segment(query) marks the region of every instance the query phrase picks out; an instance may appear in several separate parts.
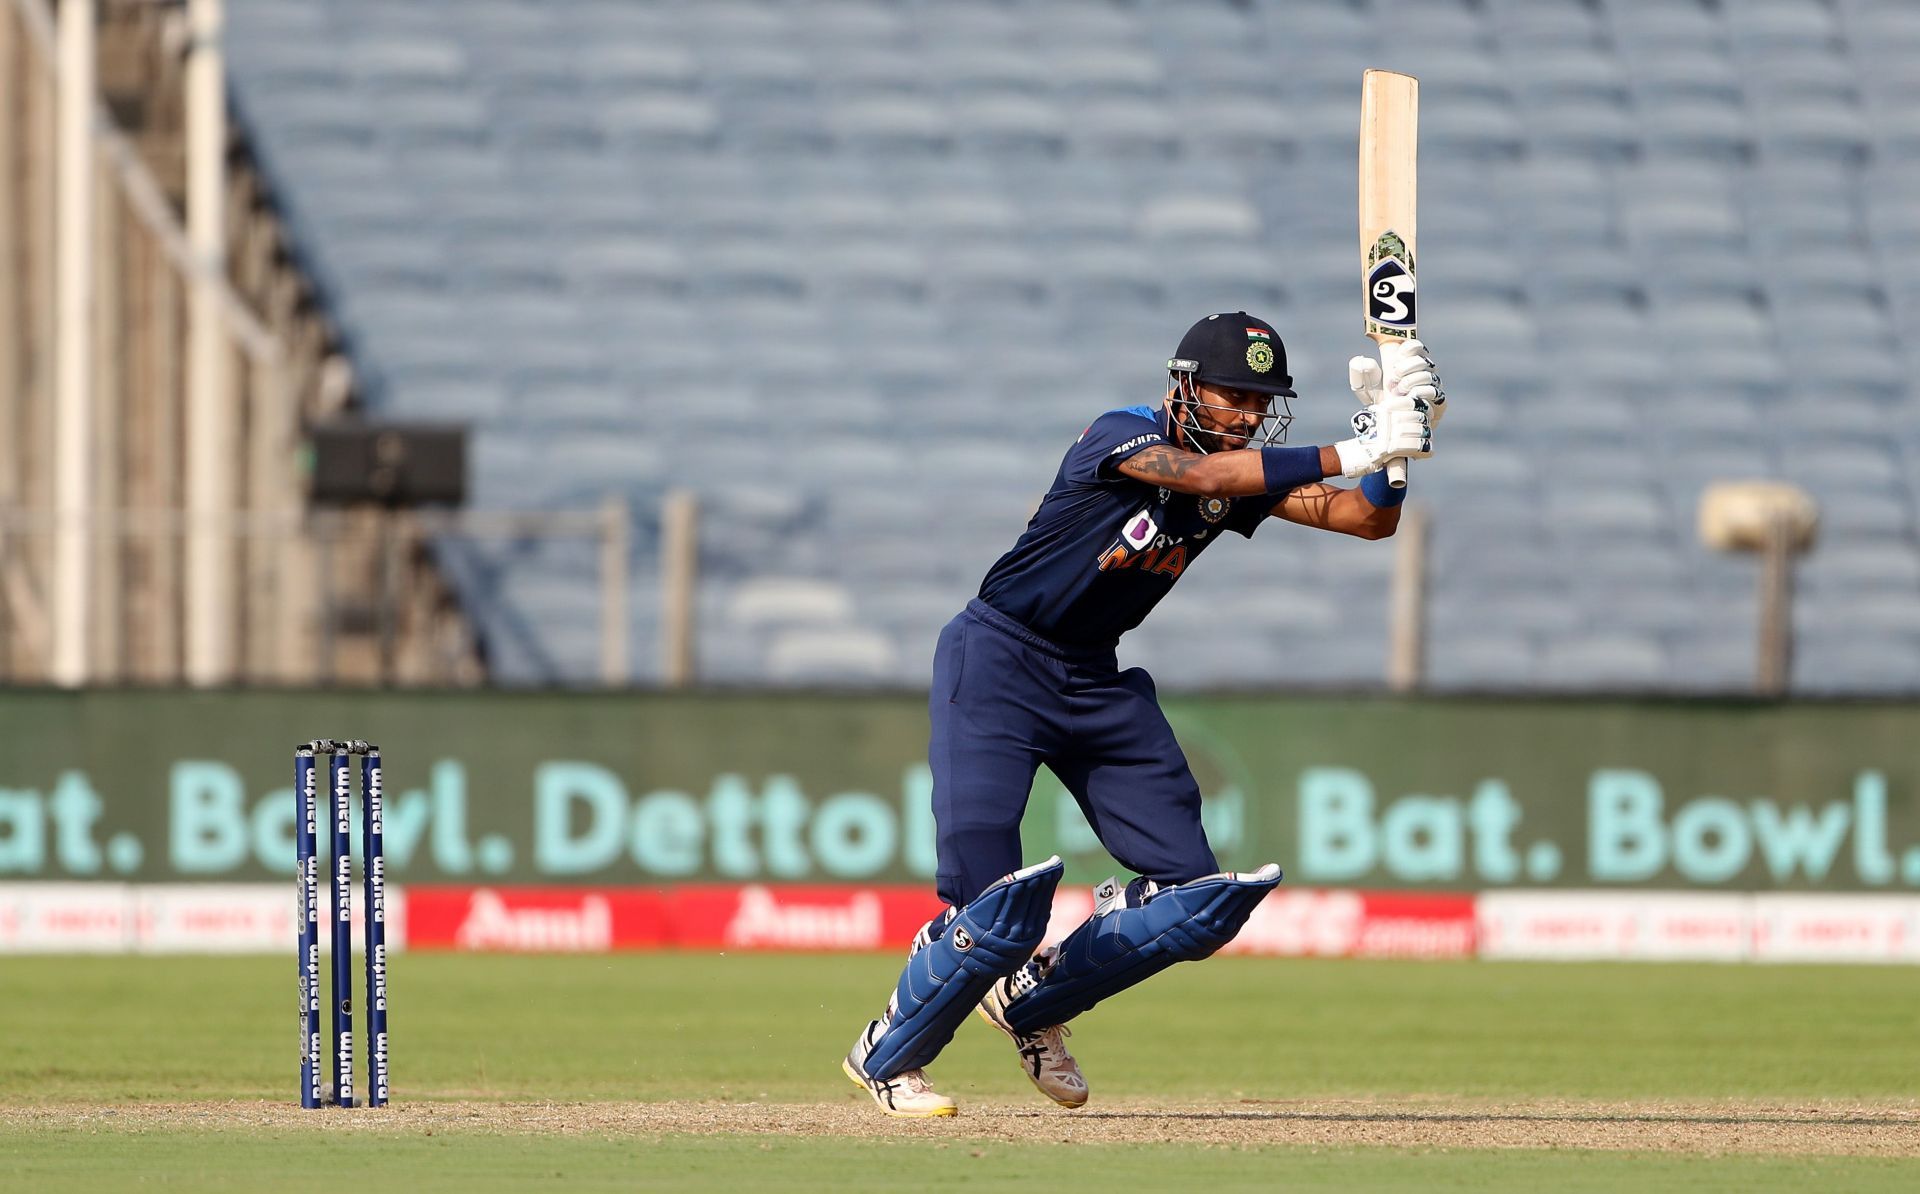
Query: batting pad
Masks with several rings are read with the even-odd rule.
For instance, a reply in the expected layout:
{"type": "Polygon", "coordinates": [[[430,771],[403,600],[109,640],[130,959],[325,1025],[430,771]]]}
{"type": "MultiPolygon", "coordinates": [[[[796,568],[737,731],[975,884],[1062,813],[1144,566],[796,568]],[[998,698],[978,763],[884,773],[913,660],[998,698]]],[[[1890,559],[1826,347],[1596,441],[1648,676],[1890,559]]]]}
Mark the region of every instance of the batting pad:
{"type": "Polygon", "coordinates": [[[1282,877],[1279,866],[1271,863],[1250,874],[1224,873],[1154,890],[1135,906],[1117,906],[1097,912],[1056,947],[1048,959],[1034,961],[1035,983],[1006,1006],[1006,1020],[1016,1032],[1033,1032],[1064,1023],[1107,998],[1179,962],[1209,957],[1234,937],[1263,898],[1278,885],[1282,877]]]}
{"type": "Polygon", "coordinates": [[[1056,856],[997,881],[961,910],[935,918],[917,941],[888,1008],[881,1033],[867,1054],[864,1067],[869,1077],[884,1080],[929,1063],[949,1041],[995,980],[1012,973],[1031,958],[1047,927],[1054,892],[1064,868],[1060,857],[1056,856]]]}

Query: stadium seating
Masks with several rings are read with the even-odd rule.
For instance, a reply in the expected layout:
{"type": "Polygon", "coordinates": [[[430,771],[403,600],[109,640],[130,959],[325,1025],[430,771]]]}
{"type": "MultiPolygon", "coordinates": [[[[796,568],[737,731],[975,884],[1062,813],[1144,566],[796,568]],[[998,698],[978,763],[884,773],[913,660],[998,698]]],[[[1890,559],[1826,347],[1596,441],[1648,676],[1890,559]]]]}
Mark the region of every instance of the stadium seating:
{"type": "MultiPolygon", "coordinates": [[[[934,635],[1022,526],[1068,441],[1101,409],[1156,399],[1164,356],[1198,314],[1245,306],[1283,329],[1299,386],[1295,443],[1339,436],[1349,412],[1343,362],[1362,347],[1354,309],[1354,138],[1360,69],[1386,65],[1423,76],[1423,333],[1436,346],[1456,409],[1413,489],[1434,510],[1431,681],[1440,688],[1727,690],[1751,674],[1753,562],[1709,555],[1693,531],[1699,489],[1720,475],[1780,475],[1814,489],[1827,513],[1820,546],[1804,567],[1799,690],[1911,692],[1920,680],[1912,375],[1920,169],[1915,6],[1876,0],[1025,0],[956,5],[928,0],[254,0],[228,6],[236,107],[379,408],[475,423],[475,502],[489,508],[581,508],[623,494],[637,514],[632,650],[642,680],[658,673],[651,520],[664,490],[691,486],[703,502],[700,660],[714,682],[899,684],[925,681],[934,635]]],[[[1210,554],[1127,649],[1175,687],[1378,684],[1389,549],[1277,526],[1210,554]]],[[[447,562],[507,683],[592,683],[598,675],[590,547],[446,547],[447,562]]]]}

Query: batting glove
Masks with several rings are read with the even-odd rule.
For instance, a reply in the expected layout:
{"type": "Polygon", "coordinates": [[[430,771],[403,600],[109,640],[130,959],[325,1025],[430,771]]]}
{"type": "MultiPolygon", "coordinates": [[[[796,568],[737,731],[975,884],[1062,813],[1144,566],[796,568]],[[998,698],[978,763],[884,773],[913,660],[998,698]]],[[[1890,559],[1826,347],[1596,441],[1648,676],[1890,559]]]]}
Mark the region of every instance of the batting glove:
{"type": "MultiPolygon", "coordinates": [[[[1384,388],[1376,379],[1374,386],[1376,393],[1383,388],[1386,393],[1404,395],[1426,403],[1429,410],[1430,423],[1436,426],[1445,414],[1447,398],[1441,386],[1431,352],[1421,340],[1413,339],[1404,342],[1390,341],[1379,345],[1380,364],[1385,376],[1384,388]]],[[[1350,383],[1352,367],[1350,362],[1350,383]]]]}
{"type": "Polygon", "coordinates": [[[1420,459],[1432,455],[1430,414],[1425,401],[1398,394],[1385,394],[1369,407],[1353,415],[1351,424],[1356,436],[1333,445],[1345,477],[1356,478],[1377,471],[1393,458],[1420,459]]]}

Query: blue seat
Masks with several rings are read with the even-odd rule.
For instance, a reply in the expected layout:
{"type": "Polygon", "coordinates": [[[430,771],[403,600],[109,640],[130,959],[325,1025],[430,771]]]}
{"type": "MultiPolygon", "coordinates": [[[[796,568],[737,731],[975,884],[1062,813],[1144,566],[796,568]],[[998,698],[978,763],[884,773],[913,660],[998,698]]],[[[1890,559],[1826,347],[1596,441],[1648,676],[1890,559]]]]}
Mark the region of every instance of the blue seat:
{"type": "Polygon", "coordinates": [[[581,85],[609,97],[632,91],[694,91],[699,89],[701,73],[699,59],[685,47],[658,37],[642,40],[586,40],[578,48],[576,58],[581,85]]]}
{"type": "Polygon", "coordinates": [[[1602,44],[1602,28],[1592,7],[1578,0],[1502,0],[1491,7],[1493,33],[1509,60],[1524,69],[1527,60],[1544,54],[1576,52],[1599,52],[1602,44]]]}
{"type": "Polygon", "coordinates": [[[643,153],[712,147],[721,128],[719,113],[711,102],[700,96],[671,93],[650,93],[611,99],[597,106],[599,121],[608,139],[617,149],[643,153]]]}
{"type": "Polygon", "coordinates": [[[1826,591],[1859,594],[1878,592],[1911,594],[1920,583],[1920,560],[1909,543],[1896,539],[1871,539],[1862,537],[1817,545],[1797,574],[1799,582],[1810,592],[1826,591]]]}
{"type": "Polygon", "coordinates": [[[1670,664],[1657,639],[1649,635],[1617,632],[1549,638],[1543,645],[1540,664],[1543,675],[1550,678],[1555,687],[1578,691],[1634,692],[1662,689],[1671,682],[1670,664]]]}
{"type": "Polygon", "coordinates": [[[983,57],[997,50],[1024,44],[1031,31],[1028,22],[1030,10],[1024,6],[974,5],[935,5],[916,11],[914,20],[921,44],[931,47],[959,48],[970,54],[977,53],[983,57]]]}
{"type": "Polygon", "coordinates": [[[1138,222],[1139,233],[1149,241],[1252,242],[1263,232],[1260,216],[1251,203],[1241,197],[1214,190],[1200,193],[1175,191],[1149,200],[1142,205],[1138,222]]]}
{"type": "Polygon", "coordinates": [[[1836,44],[1839,31],[1831,6],[1809,0],[1746,0],[1728,14],[1727,29],[1729,40],[1737,53],[1763,59],[1774,57],[1783,51],[1802,51],[1836,44]]]}
{"type": "Polygon", "coordinates": [[[801,38],[826,46],[847,45],[862,47],[884,48],[900,44],[910,33],[908,21],[893,5],[869,0],[818,0],[807,7],[804,19],[795,23],[801,38]]]}
{"type": "Polygon", "coordinates": [[[809,56],[779,40],[734,42],[723,38],[702,45],[699,55],[702,81],[713,91],[729,99],[761,106],[776,106],[785,101],[811,95],[817,87],[817,73],[809,56]]]}
{"type": "MultiPolygon", "coordinates": [[[[1075,98],[1099,95],[1129,95],[1152,97],[1164,94],[1166,71],[1160,60],[1148,51],[1118,44],[1071,41],[1056,44],[1050,59],[1057,85],[1067,95],[1075,98]]],[[[1049,13],[1043,24],[1053,25],[1056,18],[1049,13]]],[[[1091,8],[1081,8],[1082,12],[1098,11],[1091,8]]]]}
{"type": "Polygon", "coordinates": [[[1723,50],[1725,44],[1723,28],[1705,8],[1687,0],[1675,3],[1668,0],[1605,0],[1610,31],[1630,58],[1642,48],[1655,47],[1723,50]]]}
{"type": "Polygon", "coordinates": [[[1040,97],[1047,95],[1052,88],[1052,77],[1046,61],[1040,55],[1011,48],[1018,43],[1018,34],[1009,34],[1003,40],[972,37],[960,41],[932,38],[924,43],[929,55],[931,69],[948,93],[958,97],[1014,95],[1040,97]]]}
{"type": "MultiPolygon", "coordinates": [[[[1299,390],[1297,442],[1344,434],[1346,358],[1358,349],[1352,172],[1360,70],[1400,65],[1423,78],[1424,320],[1457,401],[1417,489],[1435,504],[1433,678],[1436,686],[1737,691],[1750,679],[1754,562],[1692,543],[1699,491],[1717,476],[1779,476],[1808,486],[1824,509],[1821,546],[1802,570],[1805,668],[1837,667],[1832,684],[1893,692],[1896,670],[1821,631],[1843,618],[1912,644],[1917,432],[1907,410],[1920,286],[1901,265],[1920,236],[1920,14],[1898,0],[1458,0],[1410,6],[1359,0],[1029,0],[1003,5],[597,0],[404,4],[263,2],[229,7],[235,109],[372,406],[408,416],[475,420],[476,501],[487,507],[594,502],[607,484],[635,500],[637,537],[660,486],[692,485],[706,506],[704,675],[757,683],[828,679],[833,644],[714,629],[755,575],[807,576],[858,596],[829,633],[864,623],[854,680],[923,683],[932,636],[1022,524],[1065,447],[1098,409],[1156,395],[1177,335],[1199,313],[1244,308],[1279,321],[1299,390]],[[716,310],[739,332],[697,404],[682,400],[686,346],[712,336],[716,310]]],[[[1346,650],[1343,625],[1380,618],[1391,550],[1300,531],[1271,547],[1225,551],[1149,624],[1140,653],[1176,664],[1177,683],[1378,682],[1381,660],[1346,650]],[[1216,606],[1246,625],[1231,647],[1184,649],[1216,606]],[[1299,575],[1334,578],[1295,594],[1299,575]]],[[[441,553],[503,679],[590,683],[599,670],[583,543],[565,549],[441,553]]],[[[656,671],[657,610],[636,603],[634,662],[656,671]]]]}
{"type": "Polygon", "coordinates": [[[1525,638],[1505,633],[1479,635],[1451,635],[1433,644],[1428,653],[1425,683],[1440,691],[1508,691],[1518,688],[1533,688],[1539,680],[1537,651],[1525,638]]]}
{"type": "Polygon", "coordinates": [[[929,279],[929,297],[963,320],[977,311],[1000,312],[1010,306],[1019,309],[1012,316],[1015,328],[1028,326],[1028,309],[1049,300],[1049,279],[1035,270],[1030,254],[993,239],[981,242],[959,240],[935,256],[929,279]]]}
{"type": "Polygon", "coordinates": [[[1721,632],[1687,636],[1680,639],[1671,650],[1672,669],[1679,686],[1687,691],[1707,693],[1716,692],[1735,693],[1753,691],[1757,666],[1756,648],[1751,633],[1734,636],[1721,632]]]}
{"type": "Polygon", "coordinates": [[[1288,305],[1288,279],[1284,267],[1272,255],[1253,245],[1177,245],[1168,246],[1158,254],[1171,308],[1176,311],[1209,312],[1245,310],[1276,320],[1288,305]]]}
{"type": "Polygon", "coordinates": [[[1870,639],[1843,628],[1828,628],[1801,636],[1795,643],[1792,673],[1793,692],[1806,695],[1875,694],[1911,696],[1916,690],[1915,676],[1920,674],[1920,645],[1879,636],[1870,639]]]}
{"type": "Polygon", "coordinates": [[[1074,103],[1072,119],[1063,127],[1075,153],[1098,157],[1118,156],[1165,160],[1180,152],[1183,137],[1204,127],[1177,120],[1165,102],[1136,95],[1095,95],[1074,103]]]}
{"type": "Polygon", "coordinates": [[[686,294],[691,286],[688,256],[666,238],[613,236],[582,236],[566,241],[559,254],[567,284],[594,294],[616,293],[638,296],[674,297],[686,294]]]}
{"type": "Polygon", "coordinates": [[[1378,44],[1378,29],[1371,14],[1345,0],[1262,0],[1258,15],[1266,29],[1265,43],[1276,55],[1290,51],[1307,56],[1317,50],[1372,51],[1378,44]]]}
{"type": "Polygon", "coordinates": [[[828,112],[828,125],[840,141],[856,152],[879,155],[940,155],[951,149],[953,144],[952,130],[942,111],[929,101],[902,97],[879,99],[852,97],[832,103],[828,112]]]}
{"type": "Polygon", "coordinates": [[[1152,0],[1141,9],[1143,30],[1156,46],[1191,52],[1227,51],[1220,56],[1236,57],[1261,44],[1264,34],[1262,25],[1245,6],[1233,5],[1216,0],[1200,3],[1163,0],[1152,0]]]}
{"type": "Polygon", "coordinates": [[[421,86],[452,83],[467,78],[470,57],[455,40],[437,37],[364,36],[351,39],[344,50],[353,75],[360,80],[382,82],[409,81],[421,86]]]}
{"type": "Polygon", "coordinates": [[[1755,126],[1762,145],[1783,156],[1801,160],[1828,158],[1857,163],[1864,158],[1870,138],[1869,121],[1857,102],[1849,96],[1808,92],[1778,96],[1758,103],[1755,126]]]}
{"type": "Polygon", "coordinates": [[[832,304],[891,306],[923,303],[927,296],[930,270],[925,256],[904,245],[856,237],[825,242],[808,254],[808,291],[821,300],[832,304]]]}
{"type": "MultiPolygon", "coordinates": [[[[697,4],[676,7],[675,15],[683,30],[706,46],[780,44],[789,41],[796,31],[787,6],[752,0],[703,0],[697,4]]],[[[638,6],[620,2],[613,5],[616,10],[630,12],[638,6]]]]}
{"type": "Polygon", "coordinates": [[[1045,100],[1018,94],[1001,94],[961,98],[950,106],[949,115],[960,150],[995,158],[1056,157],[1066,149],[1068,122],[1063,113],[1045,100]]]}

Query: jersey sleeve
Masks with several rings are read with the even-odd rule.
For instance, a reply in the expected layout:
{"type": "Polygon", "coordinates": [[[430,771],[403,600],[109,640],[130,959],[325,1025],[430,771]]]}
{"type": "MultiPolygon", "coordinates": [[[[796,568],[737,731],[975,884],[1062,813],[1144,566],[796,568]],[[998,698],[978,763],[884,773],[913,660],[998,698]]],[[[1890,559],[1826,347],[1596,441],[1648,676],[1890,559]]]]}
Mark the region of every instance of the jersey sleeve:
{"type": "Polygon", "coordinates": [[[1084,432],[1068,452],[1062,466],[1062,473],[1066,480],[1082,484],[1095,484],[1115,480],[1117,466],[1150,446],[1167,442],[1157,418],[1152,417],[1147,407],[1107,412],[1095,420],[1084,432]]]}
{"type": "Polygon", "coordinates": [[[1236,500],[1224,524],[1225,529],[1233,531],[1249,538],[1272,518],[1275,507],[1293,490],[1289,489],[1236,500]]]}
{"type": "Polygon", "coordinates": [[[1236,499],[1225,521],[1225,529],[1233,531],[1249,539],[1268,520],[1274,508],[1289,490],[1236,499]]]}

